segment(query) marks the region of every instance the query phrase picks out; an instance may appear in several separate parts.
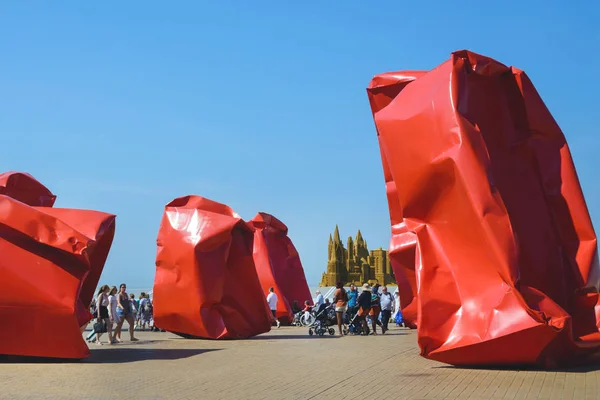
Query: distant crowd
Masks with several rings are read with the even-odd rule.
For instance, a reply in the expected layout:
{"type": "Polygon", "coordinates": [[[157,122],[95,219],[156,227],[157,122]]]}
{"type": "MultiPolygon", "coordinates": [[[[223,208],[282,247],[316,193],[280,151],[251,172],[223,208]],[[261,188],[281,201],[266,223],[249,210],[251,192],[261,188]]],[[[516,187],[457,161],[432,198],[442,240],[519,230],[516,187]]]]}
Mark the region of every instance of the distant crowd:
{"type": "MultiPolygon", "coordinates": [[[[331,302],[318,289],[315,293],[316,297],[313,301],[308,300],[304,301],[304,308],[300,308],[296,300],[292,305],[292,310],[295,315],[293,324],[311,327],[309,332],[312,336],[313,331],[320,335],[328,331],[331,335],[335,334],[333,327],[337,324],[339,336],[344,336],[350,332],[362,335],[377,335],[377,326],[384,335],[389,329],[389,322],[394,320],[398,326],[403,324],[398,290],[391,294],[386,287],[376,284],[372,287],[367,284],[362,285],[360,293],[353,283],[347,291],[341,282],[338,282],[331,302]]],[[[108,345],[122,342],[121,336],[123,324],[127,320],[131,342],[139,341],[134,335],[135,330],[158,330],[153,324],[153,305],[149,295],[143,291],[136,300],[135,294],[127,294],[127,285],[123,283],[119,287],[102,285],[89,309],[96,321],[87,339],[91,343],[102,345],[101,337],[105,332],[108,336],[108,345]]],[[[276,314],[278,298],[273,288],[269,288],[266,300],[273,315],[274,322],[279,329],[280,324],[276,314]]]]}
{"type": "MultiPolygon", "coordinates": [[[[393,294],[388,291],[387,287],[376,284],[372,287],[368,284],[362,285],[360,293],[354,284],[350,285],[349,290],[345,289],[342,283],[338,281],[331,303],[318,289],[315,293],[316,297],[313,301],[305,300],[302,310],[296,301],[291,305],[294,316],[293,324],[316,328],[308,332],[320,334],[327,331],[334,335],[334,330],[329,330],[329,326],[337,324],[339,336],[343,336],[350,333],[365,335],[377,335],[377,326],[383,335],[388,331],[390,321],[395,321],[397,326],[403,326],[404,324],[400,307],[400,297],[397,289],[393,294]]],[[[277,302],[277,297],[271,287],[267,299],[274,316],[277,302]]],[[[280,322],[276,321],[278,327],[280,322]]]]}

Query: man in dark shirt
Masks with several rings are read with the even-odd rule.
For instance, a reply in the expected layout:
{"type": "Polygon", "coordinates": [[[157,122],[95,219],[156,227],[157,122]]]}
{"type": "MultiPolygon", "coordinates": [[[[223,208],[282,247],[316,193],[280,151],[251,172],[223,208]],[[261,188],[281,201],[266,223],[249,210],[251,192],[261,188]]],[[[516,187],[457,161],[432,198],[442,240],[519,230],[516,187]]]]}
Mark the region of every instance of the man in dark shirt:
{"type": "Polygon", "coordinates": [[[359,308],[358,315],[361,319],[361,323],[363,327],[363,335],[366,335],[368,331],[368,326],[366,321],[366,317],[369,313],[371,308],[371,287],[365,283],[362,287],[362,291],[357,300],[359,308]]]}

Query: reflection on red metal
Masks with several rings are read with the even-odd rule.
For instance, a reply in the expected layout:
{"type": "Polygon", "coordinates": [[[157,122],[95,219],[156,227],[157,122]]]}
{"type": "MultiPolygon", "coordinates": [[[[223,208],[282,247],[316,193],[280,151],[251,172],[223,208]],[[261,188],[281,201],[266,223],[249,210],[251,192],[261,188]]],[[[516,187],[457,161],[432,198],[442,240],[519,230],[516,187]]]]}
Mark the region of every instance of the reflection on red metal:
{"type": "Polygon", "coordinates": [[[91,354],[81,335],[81,328],[86,326],[92,317],[88,310],[113,239],[115,227],[115,216],[94,211],[31,206],[16,199],[35,204],[53,204],[55,196],[28,174],[11,174],[1,183],[4,190],[0,197],[0,320],[7,329],[0,329],[0,354],[24,356],[83,359],[91,354]]]}
{"type": "Polygon", "coordinates": [[[227,206],[198,196],[185,196],[174,200],[166,206],[157,240],[156,272],[153,296],[155,322],[158,327],[185,337],[198,337],[214,339],[235,338],[246,338],[269,331],[272,323],[272,317],[260,284],[253,260],[253,228],[242,220],[240,216],[227,206]]]}
{"type": "Polygon", "coordinates": [[[30,175],[26,173],[14,172],[0,173],[0,194],[13,198],[31,206],[52,207],[57,197],[47,188],[30,175]]]}
{"type": "Polygon", "coordinates": [[[472,52],[458,51],[447,61],[432,71],[387,73],[374,78],[368,89],[383,161],[392,227],[391,252],[397,278],[403,281],[406,309],[416,311],[419,343],[423,356],[454,365],[535,364],[550,368],[584,358],[600,346],[598,291],[600,276],[596,238],[565,137],[524,72],[472,52]]]}
{"type": "Polygon", "coordinates": [[[263,291],[266,295],[271,286],[278,296],[276,316],[283,323],[291,323],[293,316],[292,307],[295,301],[301,309],[306,299],[312,303],[311,296],[299,255],[291,240],[287,235],[288,229],[286,225],[272,215],[265,213],[259,213],[250,222],[256,230],[254,236],[254,260],[263,291]]]}

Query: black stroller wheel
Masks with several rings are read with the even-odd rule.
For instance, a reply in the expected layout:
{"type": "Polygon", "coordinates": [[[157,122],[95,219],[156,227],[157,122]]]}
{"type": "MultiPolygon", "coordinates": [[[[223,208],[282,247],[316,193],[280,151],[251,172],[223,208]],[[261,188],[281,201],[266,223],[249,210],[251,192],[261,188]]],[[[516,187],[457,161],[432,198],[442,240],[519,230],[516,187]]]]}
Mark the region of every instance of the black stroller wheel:
{"type": "Polygon", "coordinates": [[[328,332],[332,337],[335,333],[335,330],[333,328],[329,328],[328,332]]]}

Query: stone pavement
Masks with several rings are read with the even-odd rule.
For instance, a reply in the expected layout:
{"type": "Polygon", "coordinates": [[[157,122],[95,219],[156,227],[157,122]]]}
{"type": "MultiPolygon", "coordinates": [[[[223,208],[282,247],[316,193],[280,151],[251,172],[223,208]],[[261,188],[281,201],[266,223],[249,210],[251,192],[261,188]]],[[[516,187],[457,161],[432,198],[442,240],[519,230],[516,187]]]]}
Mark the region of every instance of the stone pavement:
{"type": "Polygon", "coordinates": [[[363,337],[309,337],[305,328],[283,327],[250,340],[232,341],[185,340],[168,333],[137,332],[140,342],[101,346],[91,345],[92,357],[79,362],[0,363],[0,399],[151,399],[361,399],[366,398],[437,399],[599,399],[600,364],[594,368],[550,372],[534,371],[458,369],[419,357],[415,331],[394,328],[386,335],[363,337]]]}

